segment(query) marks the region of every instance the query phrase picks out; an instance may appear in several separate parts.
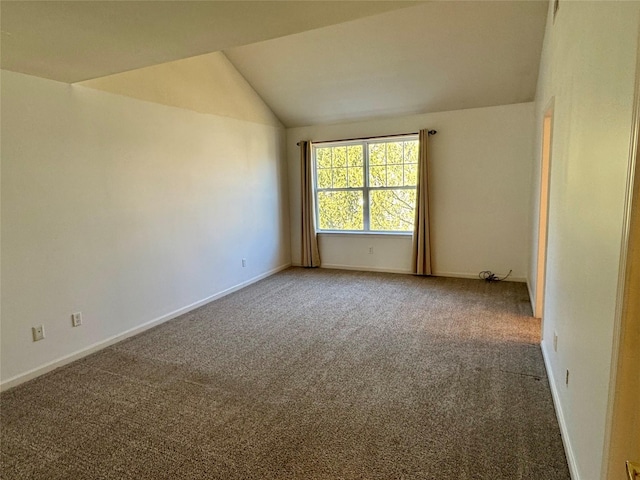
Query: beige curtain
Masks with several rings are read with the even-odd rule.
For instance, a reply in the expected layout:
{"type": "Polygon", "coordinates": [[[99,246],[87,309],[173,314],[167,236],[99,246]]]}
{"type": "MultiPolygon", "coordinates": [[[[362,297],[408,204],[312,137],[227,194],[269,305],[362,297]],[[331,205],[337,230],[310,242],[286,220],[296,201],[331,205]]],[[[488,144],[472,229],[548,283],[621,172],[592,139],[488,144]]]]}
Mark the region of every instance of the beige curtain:
{"type": "Polygon", "coordinates": [[[300,141],[301,171],[301,186],[302,208],[302,266],[307,267],[316,267],[320,266],[320,258],[315,227],[315,213],[312,162],[311,147],[311,142],[307,141],[300,141]]]}
{"type": "Polygon", "coordinates": [[[428,130],[420,130],[419,139],[418,178],[416,196],[416,207],[413,240],[413,273],[419,275],[431,275],[431,259],[429,217],[428,183],[429,171],[428,148],[428,130]]]}

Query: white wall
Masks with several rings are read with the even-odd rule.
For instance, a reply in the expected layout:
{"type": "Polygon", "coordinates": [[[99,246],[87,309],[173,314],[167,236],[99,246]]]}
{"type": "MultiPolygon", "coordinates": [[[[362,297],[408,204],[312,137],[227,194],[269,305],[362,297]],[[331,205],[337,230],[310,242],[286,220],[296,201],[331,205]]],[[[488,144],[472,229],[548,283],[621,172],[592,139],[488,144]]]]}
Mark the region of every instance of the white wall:
{"type": "MultiPolygon", "coordinates": [[[[562,2],[554,25],[549,13],[537,92],[536,111],[537,131],[534,180],[534,193],[539,191],[541,128],[545,109],[551,98],[555,96],[550,195],[546,292],[543,320],[543,348],[570,464],[575,479],[600,479],[607,407],[618,274],[632,112],[633,89],[640,6],[640,2],[562,2]],[[553,349],[553,332],[558,333],[558,352],[553,349]],[[570,371],[569,385],[565,386],[565,369],[570,371]]],[[[537,227],[534,223],[531,235],[533,241],[529,279],[530,287],[535,292],[535,262],[537,227]]],[[[537,219],[538,196],[534,194],[532,219],[537,219]]]]}
{"type": "Polygon", "coordinates": [[[279,120],[222,52],[215,52],[207,54],[120,73],[85,81],[77,84],[95,89],[161,104],[187,109],[202,113],[206,113],[275,126],[283,126],[279,120]]]}
{"type": "MultiPolygon", "coordinates": [[[[431,179],[430,194],[433,270],[435,275],[476,277],[479,272],[487,269],[504,274],[513,269],[512,279],[525,281],[529,246],[530,185],[533,144],[533,103],[519,104],[436,113],[344,124],[287,129],[287,149],[289,166],[292,260],[294,264],[300,264],[300,163],[297,142],[301,140],[315,141],[414,132],[422,128],[436,129],[438,133],[430,138],[431,179]]],[[[356,236],[320,234],[320,251],[323,266],[409,273],[411,269],[411,236],[366,235],[356,236]],[[374,246],[374,254],[368,254],[370,246],[374,246]]]]}
{"type": "Polygon", "coordinates": [[[1,379],[5,387],[32,371],[40,372],[49,364],[156,320],[290,263],[284,128],[155,104],[86,88],[4,71],[2,77],[2,270],[1,379]],[[46,340],[33,343],[31,337],[31,325],[45,324],[46,340]],[[82,311],[85,325],[71,328],[70,313],[82,311]],[[241,258],[247,258],[248,266],[242,269],[241,258]]]}

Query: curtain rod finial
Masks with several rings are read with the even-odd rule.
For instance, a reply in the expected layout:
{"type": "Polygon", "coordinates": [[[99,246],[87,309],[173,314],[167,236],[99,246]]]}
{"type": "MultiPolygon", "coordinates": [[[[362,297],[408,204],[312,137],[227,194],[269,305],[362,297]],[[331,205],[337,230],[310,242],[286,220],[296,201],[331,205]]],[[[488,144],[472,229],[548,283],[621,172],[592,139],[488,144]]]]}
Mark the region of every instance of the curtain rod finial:
{"type": "Polygon", "coordinates": [[[438,132],[435,130],[429,130],[428,133],[430,135],[434,135],[438,132]]]}

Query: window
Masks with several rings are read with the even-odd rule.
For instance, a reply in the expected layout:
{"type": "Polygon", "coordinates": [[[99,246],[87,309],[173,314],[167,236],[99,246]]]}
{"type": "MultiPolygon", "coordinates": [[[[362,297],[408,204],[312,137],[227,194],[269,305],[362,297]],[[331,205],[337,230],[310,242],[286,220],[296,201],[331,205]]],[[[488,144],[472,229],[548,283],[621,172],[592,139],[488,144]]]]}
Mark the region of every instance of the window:
{"type": "Polygon", "coordinates": [[[361,140],[318,145],[313,147],[313,152],[316,190],[317,226],[318,231],[413,232],[415,211],[418,157],[418,139],[416,135],[369,140],[361,140]]]}

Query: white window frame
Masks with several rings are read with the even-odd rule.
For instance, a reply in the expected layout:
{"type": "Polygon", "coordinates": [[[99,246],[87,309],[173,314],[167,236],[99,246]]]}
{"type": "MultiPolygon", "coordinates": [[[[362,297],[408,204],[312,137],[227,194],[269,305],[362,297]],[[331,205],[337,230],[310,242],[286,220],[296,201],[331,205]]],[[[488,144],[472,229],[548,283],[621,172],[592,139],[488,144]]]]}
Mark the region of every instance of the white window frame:
{"type": "Polygon", "coordinates": [[[371,187],[369,184],[369,145],[379,143],[388,143],[400,141],[419,141],[419,134],[410,134],[408,135],[399,135],[384,137],[379,137],[368,139],[360,139],[343,141],[312,143],[312,162],[314,189],[314,202],[316,223],[315,228],[318,233],[345,234],[405,235],[412,235],[413,231],[370,230],[370,192],[377,190],[396,190],[400,189],[409,190],[416,190],[417,186],[397,186],[371,187]],[[364,178],[363,187],[322,188],[318,188],[317,163],[316,154],[317,148],[326,148],[344,146],[352,146],[354,145],[362,145],[363,149],[363,172],[364,178]],[[325,191],[363,191],[363,230],[332,230],[320,228],[320,214],[319,209],[318,192],[325,191]]]}

